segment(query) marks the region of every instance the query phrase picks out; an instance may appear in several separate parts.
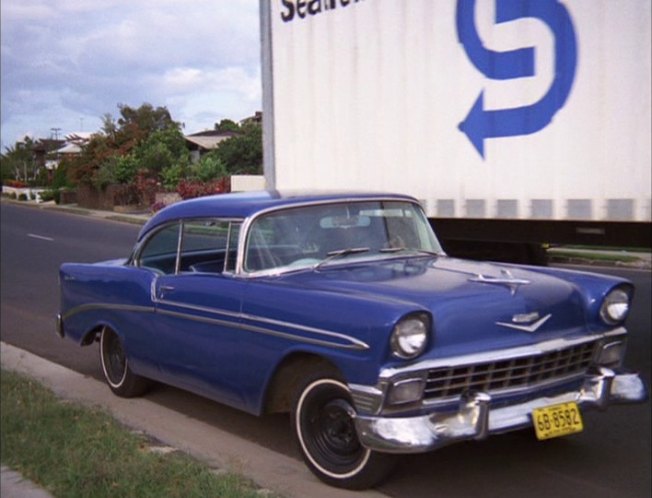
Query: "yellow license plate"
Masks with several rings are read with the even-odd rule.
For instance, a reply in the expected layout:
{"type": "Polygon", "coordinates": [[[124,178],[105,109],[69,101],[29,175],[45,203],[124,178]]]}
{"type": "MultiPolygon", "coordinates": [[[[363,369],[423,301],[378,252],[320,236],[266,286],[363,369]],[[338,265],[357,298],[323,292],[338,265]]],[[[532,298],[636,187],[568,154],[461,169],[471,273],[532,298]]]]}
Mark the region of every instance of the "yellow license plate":
{"type": "Polygon", "coordinates": [[[574,402],[560,404],[534,409],[532,415],[536,436],[539,440],[543,440],[567,435],[583,431],[583,426],[581,414],[578,405],[574,402]]]}

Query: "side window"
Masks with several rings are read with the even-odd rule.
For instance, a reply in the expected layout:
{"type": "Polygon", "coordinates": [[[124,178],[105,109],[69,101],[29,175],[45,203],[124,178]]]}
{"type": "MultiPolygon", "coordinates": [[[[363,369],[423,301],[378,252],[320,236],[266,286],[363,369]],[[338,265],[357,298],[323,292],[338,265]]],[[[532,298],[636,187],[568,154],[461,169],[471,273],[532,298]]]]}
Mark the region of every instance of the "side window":
{"type": "Polygon", "coordinates": [[[151,237],[146,243],[140,254],[138,261],[138,266],[154,269],[165,274],[171,274],[175,272],[176,266],[176,260],[179,237],[180,224],[176,223],[160,230],[151,237]]]}
{"type": "Polygon", "coordinates": [[[225,263],[225,271],[229,272],[234,273],[236,269],[237,253],[241,224],[240,222],[231,222],[230,226],[227,259],[225,263]]]}
{"type": "Polygon", "coordinates": [[[232,248],[237,249],[237,231],[231,228],[240,225],[229,221],[204,219],[187,221],[183,225],[183,233],[181,247],[179,271],[186,272],[221,273],[226,270],[231,271],[235,266],[236,253],[232,248]]]}

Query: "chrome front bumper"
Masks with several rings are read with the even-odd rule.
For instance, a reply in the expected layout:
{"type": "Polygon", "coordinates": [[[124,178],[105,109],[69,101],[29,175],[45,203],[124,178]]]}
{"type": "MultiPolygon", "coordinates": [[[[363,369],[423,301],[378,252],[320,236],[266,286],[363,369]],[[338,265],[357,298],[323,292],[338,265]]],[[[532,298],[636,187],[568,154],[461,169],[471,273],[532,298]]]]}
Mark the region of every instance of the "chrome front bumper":
{"type": "Polygon", "coordinates": [[[491,434],[505,432],[531,426],[532,422],[531,415],[533,409],[568,402],[577,402],[582,409],[605,409],[609,404],[640,402],[647,399],[647,391],[640,377],[632,373],[618,373],[606,368],[600,368],[596,374],[587,376],[581,388],[553,396],[536,398],[526,402],[491,408],[491,395],[483,392],[469,393],[461,399],[456,412],[436,413],[413,417],[391,417],[356,415],[355,423],[360,441],[366,447],[377,451],[395,453],[416,453],[429,451],[458,441],[474,439],[479,441],[491,434]]]}

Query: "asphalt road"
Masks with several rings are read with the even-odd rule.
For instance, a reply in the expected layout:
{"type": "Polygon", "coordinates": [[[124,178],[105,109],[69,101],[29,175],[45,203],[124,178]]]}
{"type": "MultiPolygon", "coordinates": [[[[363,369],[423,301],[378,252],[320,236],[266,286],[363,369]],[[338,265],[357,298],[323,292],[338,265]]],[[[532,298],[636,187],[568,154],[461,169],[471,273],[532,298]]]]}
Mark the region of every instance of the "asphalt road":
{"type": "MultiPolygon", "coordinates": [[[[651,431],[650,403],[610,408],[606,413],[585,413],[585,431],[575,436],[539,443],[530,431],[509,434],[479,442],[464,443],[427,454],[404,457],[397,472],[379,491],[394,497],[442,497],[451,498],[475,496],[508,498],[525,496],[546,498],[583,497],[649,497],[651,490],[651,431]]],[[[58,308],[57,267],[64,261],[95,261],[127,256],[140,227],[127,224],[3,203],[1,213],[1,315],[0,338],[4,341],[95,378],[101,379],[97,346],[81,348],[54,335],[54,317],[58,308]]],[[[150,400],[293,457],[300,458],[290,438],[289,421],[285,416],[255,417],[167,386],[159,386],[146,396],[150,400]]],[[[631,279],[637,286],[636,300],[628,324],[630,335],[627,363],[630,368],[640,371],[650,386],[651,276],[649,271],[610,269],[601,271],[621,275],[631,279]]]]}

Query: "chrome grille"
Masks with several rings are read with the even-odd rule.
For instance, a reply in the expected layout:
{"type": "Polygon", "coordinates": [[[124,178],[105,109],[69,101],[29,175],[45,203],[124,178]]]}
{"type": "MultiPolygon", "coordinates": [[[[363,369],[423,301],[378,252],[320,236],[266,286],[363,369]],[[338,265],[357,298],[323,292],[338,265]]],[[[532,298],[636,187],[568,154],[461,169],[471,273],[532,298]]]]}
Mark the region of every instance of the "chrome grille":
{"type": "Polygon", "coordinates": [[[588,342],[559,350],[535,355],[476,364],[430,369],[428,373],[424,399],[440,399],[462,395],[464,392],[479,391],[487,392],[530,387],[538,384],[547,383],[585,373],[592,360],[596,343],[588,342]]]}

